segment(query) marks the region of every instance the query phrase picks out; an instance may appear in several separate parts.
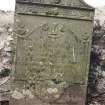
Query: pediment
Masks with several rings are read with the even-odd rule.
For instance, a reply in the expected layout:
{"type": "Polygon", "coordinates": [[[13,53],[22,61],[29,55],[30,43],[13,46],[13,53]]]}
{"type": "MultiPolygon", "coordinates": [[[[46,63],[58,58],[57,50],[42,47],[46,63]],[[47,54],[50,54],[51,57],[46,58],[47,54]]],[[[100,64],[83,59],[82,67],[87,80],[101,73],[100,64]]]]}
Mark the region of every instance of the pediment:
{"type": "Polygon", "coordinates": [[[17,0],[17,2],[25,2],[29,3],[27,2],[36,3],[46,4],[55,5],[59,5],[64,6],[77,7],[83,8],[94,9],[83,1],[85,0],[17,0]]]}

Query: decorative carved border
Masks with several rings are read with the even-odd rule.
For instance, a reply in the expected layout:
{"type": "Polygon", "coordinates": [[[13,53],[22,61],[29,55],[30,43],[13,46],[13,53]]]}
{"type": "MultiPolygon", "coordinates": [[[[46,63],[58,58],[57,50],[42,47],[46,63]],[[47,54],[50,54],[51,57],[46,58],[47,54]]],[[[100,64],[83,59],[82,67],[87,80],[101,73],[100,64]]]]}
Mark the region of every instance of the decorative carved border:
{"type": "Polygon", "coordinates": [[[73,18],[71,19],[79,19],[92,21],[93,19],[93,11],[79,10],[67,8],[63,8],[54,6],[55,7],[50,6],[40,5],[23,4],[17,4],[16,7],[16,13],[21,14],[22,14],[26,15],[24,14],[31,15],[44,16],[51,17],[64,18],[69,19],[73,18]]]}
{"type": "Polygon", "coordinates": [[[56,6],[76,7],[76,8],[81,8],[81,9],[90,9],[90,10],[94,10],[94,8],[85,3],[83,0],[78,0],[78,1],[76,0],[76,2],[74,0],[73,1],[70,1],[70,0],[16,0],[17,3],[28,3],[29,4],[30,3],[34,4],[34,3],[38,3],[38,4],[49,4],[49,5],[52,5],[52,6],[55,5],[56,6]],[[76,2],[77,2],[77,3],[76,2]],[[78,3],[79,2],[79,3],[78,3]]]}

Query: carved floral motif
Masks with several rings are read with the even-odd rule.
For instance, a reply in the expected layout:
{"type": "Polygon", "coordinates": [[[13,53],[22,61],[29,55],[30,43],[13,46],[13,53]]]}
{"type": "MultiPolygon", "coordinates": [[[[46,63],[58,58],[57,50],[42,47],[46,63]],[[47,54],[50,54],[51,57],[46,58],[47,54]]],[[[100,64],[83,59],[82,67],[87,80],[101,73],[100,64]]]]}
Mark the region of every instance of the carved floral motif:
{"type": "MultiPolygon", "coordinates": [[[[75,69],[75,65],[77,65],[79,70],[84,66],[84,64],[80,64],[83,59],[82,60],[82,55],[79,54],[85,49],[83,49],[84,47],[81,39],[65,24],[57,22],[51,22],[53,23],[47,22],[43,23],[30,30],[27,25],[22,24],[20,21],[16,28],[15,33],[16,34],[23,45],[21,46],[25,46],[21,49],[19,50],[24,50],[24,52],[21,56],[17,55],[17,63],[16,67],[20,66],[18,65],[24,66],[25,72],[24,70],[24,74],[21,74],[24,78],[25,84],[24,82],[21,88],[23,88],[20,90],[29,90],[32,94],[30,94],[36,96],[40,99],[44,101],[51,102],[53,102],[59,98],[63,92],[66,87],[68,87],[69,83],[65,81],[65,67],[67,71],[68,70],[71,68],[71,72],[75,74],[77,70],[77,66],[75,69]]],[[[87,38],[86,33],[82,39],[87,41],[87,38]]],[[[21,79],[19,74],[16,74],[17,79],[21,79]]],[[[23,91],[21,91],[21,95],[22,93],[24,97],[23,91]]],[[[13,93],[13,97],[14,95],[15,93],[13,93]]],[[[17,90],[13,91],[15,92],[17,90]]],[[[19,72],[18,70],[17,73],[19,72]]]]}

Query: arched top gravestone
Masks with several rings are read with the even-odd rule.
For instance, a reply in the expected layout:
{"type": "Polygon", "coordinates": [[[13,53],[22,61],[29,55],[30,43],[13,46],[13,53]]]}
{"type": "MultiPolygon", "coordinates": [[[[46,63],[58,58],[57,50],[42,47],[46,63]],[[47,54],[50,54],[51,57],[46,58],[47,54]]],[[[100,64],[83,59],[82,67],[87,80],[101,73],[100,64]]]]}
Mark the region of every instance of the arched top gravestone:
{"type": "Polygon", "coordinates": [[[16,9],[15,24],[14,33],[17,37],[17,47],[16,52],[15,71],[14,78],[15,78],[12,89],[13,89],[12,94],[11,104],[14,105],[44,105],[84,105],[85,103],[86,92],[87,82],[89,67],[89,63],[91,43],[93,15],[94,15],[94,9],[86,4],[81,0],[16,0],[16,9]]]}

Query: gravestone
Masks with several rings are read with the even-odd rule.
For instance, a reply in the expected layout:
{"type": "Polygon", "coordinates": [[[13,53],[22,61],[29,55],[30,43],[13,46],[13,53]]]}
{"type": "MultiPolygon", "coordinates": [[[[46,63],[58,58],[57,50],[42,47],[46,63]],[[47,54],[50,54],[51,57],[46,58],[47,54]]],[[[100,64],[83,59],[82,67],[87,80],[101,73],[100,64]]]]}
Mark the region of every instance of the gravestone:
{"type": "Polygon", "coordinates": [[[93,25],[92,25],[94,13],[94,9],[86,4],[81,0],[17,0],[16,3],[15,24],[14,33],[17,37],[17,41],[16,56],[15,66],[14,81],[12,86],[11,105],[85,105],[85,101],[86,95],[87,85],[89,66],[89,62],[91,45],[92,31],[93,25]]]}

